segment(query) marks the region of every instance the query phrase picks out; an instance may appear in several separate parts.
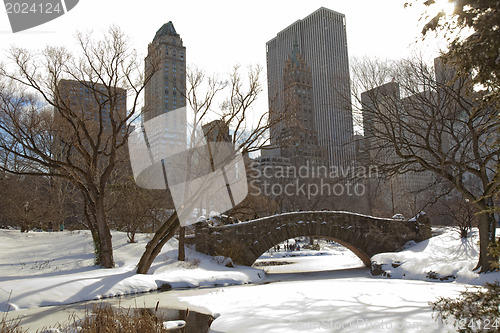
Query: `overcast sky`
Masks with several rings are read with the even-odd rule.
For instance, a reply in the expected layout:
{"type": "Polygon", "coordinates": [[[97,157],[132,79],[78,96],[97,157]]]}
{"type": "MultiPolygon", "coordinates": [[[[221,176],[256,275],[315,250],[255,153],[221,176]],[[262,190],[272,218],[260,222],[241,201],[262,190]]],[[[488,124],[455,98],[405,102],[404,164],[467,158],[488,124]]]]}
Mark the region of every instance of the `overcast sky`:
{"type": "MultiPolygon", "coordinates": [[[[280,31],[297,20],[305,17],[322,6],[346,15],[349,57],[374,56],[392,58],[399,58],[409,54],[415,47],[422,24],[418,22],[422,8],[403,8],[404,0],[334,0],[330,1],[308,0],[256,0],[249,2],[243,2],[232,0],[179,0],[175,1],[163,0],[144,0],[140,1],[122,0],[80,0],[77,6],[66,14],[52,21],[26,31],[12,34],[6,11],[0,12],[0,47],[3,53],[1,57],[5,57],[5,51],[11,44],[32,48],[40,48],[47,44],[72,46],[75,32],[88,30],[103,31],[113,24],[120,26],[125,33],[131,37],[133,43],[139,54],[144,55],[157,30],[166,22],[172,21],[187,49],[187,62],[211,72],[225,73],[235,64],[245,65],[260,64],[265,68],[265,44],[280,31]]],[[[431,40],[424,43],[419,43],[417,48],[424,51],[431,58],[438,55],[439,43],[431,40]]],[[[258,108],[267,108],[267,96],[264,93],[258,108]]]]}

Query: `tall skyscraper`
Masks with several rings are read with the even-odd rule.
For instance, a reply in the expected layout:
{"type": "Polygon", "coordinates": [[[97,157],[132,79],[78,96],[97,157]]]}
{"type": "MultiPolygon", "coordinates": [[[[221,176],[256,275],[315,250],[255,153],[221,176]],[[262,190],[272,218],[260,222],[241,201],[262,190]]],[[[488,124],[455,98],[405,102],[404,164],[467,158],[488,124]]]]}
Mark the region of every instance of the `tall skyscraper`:
{"type": "Polygon", "coordinates": [[[152,70],[156,71],[145,87],[145,98],[144,121],[147,121],[166,112],[180,108],[186,105],[185,97],[186,85],[186,49],[180,36],[176,31],[171,20],[158,30],[153,40],[148,46],[148,54],[145,60],[145,71],[149,74],[152,70]]]}
{"type": "Polygon", "coordinates": [[[171,20],[157,31],[153,40],[148,46],[148,54],[145,60],[145,70],[146,74],[153,72],[151,79],[145,86],[145,94],[144,107],[142,111],[142,121],[146,122],[156,118],[155,130],[148,133],[151,142],[156,143],[151,148],[154,153],[168,145],[174,144],[185,147],[186,139],[187,124],[185,107],[186,103],[186,49],[180,36],[176,31],[171,20]],[[158,117],[168,113],[168,116],[158,117]]]}
{"type": "MultiPolygon", "coordinates": [[[[352,108],[350,102],[350,84],[345,20],[344,15],[322,7],[305,18],[297,21],[280,32],[266,44],[269,104],[271,120],[286,112],[284,72],[287,58],[296,40],[301,53],[307,65],[311,67],[312,83],[312,95],[314,126],[317,132],[319,145],[325,148],[330,166],[344,166],[352,164],[354,157],[352,108]]],[[[280,126],[273,126],[271,130],[271,145],[278,145],[277,141],[282,130],[280,126]]]]}

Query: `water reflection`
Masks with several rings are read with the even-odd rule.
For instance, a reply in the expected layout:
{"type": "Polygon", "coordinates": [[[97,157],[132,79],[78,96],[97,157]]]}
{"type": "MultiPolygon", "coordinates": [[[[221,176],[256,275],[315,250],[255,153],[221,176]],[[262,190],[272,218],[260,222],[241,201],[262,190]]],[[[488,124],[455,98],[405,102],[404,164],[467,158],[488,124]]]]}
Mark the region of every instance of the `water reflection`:
{"type": "Polygon", "coordinates": [[[187,309],[181,309],[161,308],[150,308],[144,309],[149,313],[156,316],[164,321],[170,321],[181,320],[185,321],[186,325],[182,328],[173,330],[170,332],[181,333],[208,333],[210,329],[210,326],[215,319],[216,318],[212,315],[191,310],[187,309]]]}

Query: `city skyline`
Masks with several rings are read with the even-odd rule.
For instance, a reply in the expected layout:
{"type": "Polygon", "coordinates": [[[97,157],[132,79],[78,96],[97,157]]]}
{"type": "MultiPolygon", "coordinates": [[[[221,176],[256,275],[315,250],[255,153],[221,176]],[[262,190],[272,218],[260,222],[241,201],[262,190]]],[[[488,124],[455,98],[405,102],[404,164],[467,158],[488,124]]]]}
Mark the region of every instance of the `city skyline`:
{"type": "MultiPolygon", "coordinates": [[[[118,7],[112,1],[103,3],[92,0],[79,3],[75,9],[59,18],[37,27],[15,34],[11,32],[6,13],[0,21],[0,42],[6,50],[12,45],[34,49],[42,49],[47,45],[65,46],[71,50],[77,48],[73,37],[78,31],[99,33],[106,30],[112,25],[119,26],[126,35],[130,37],[132,47],[136,49],[140,60],[147,56],[147,47],[158,28],[169,21],[173,22],[177,30],[183,37],[184,44],[190,49],[187,66],[195,66],[211,73],[225,74],[235,65],[245,66],[259,64],[264,68],[262,79],[265,75],[266,59],[265,43],[276,35],[278,31],[323,6],[346,15],[349,57],[373,56],[378,57],[398,58],[409,55],[415,47],[415,42],[420,39],[420,33],[423,22],[418,21],[424,7],[403,8],[403,3],[392,1],[377,2],[362,0],[338,3],[328,3],[318,0],[312,0],[305,3],[297,1],[275,1],[271,3],[258,0],[251,6],[240,6],[228,1],[219,1],[217,8],[210,4],[200,1],[166,4],[151,0],[147,5],[138,5],[130,0],[122,1],[118,7]],[[137,24],[143,17],[147,17],[147,24],[137,24]],[[210,34],[217,38],[206,38],[210,34]]],[[[445,45],[444,41],[430,38],[426,41],[418,43],[417,48],[427,53],[432,60],[437,55],[438,49],[445,45]]],[[[265,86],[263,91],[255,107],[259,115],[267,111],[267,90],[265,86]]],[[[442,4],[447,0],[439,0],[442,4]]]]}

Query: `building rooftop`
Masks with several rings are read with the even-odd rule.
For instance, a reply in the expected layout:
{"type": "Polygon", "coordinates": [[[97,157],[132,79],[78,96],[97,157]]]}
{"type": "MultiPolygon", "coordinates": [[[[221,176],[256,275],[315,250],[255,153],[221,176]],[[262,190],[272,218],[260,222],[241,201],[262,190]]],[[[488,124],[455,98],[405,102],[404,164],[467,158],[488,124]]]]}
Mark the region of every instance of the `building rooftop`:
{"type": "Polygon", "coordinates": [[[176,31],[173,25],[172,21],[168,21],[170,22],[166,23],[157,31],[155,36],[153,40],[155,40],[163,36],[174,36],[178,37],[179,35],[176,31]]]}
{"type": "Polygon", "coordinates": [[[276,37],[273,38],[265,44],[269,44],[274,40],[280,35],[286,33],[290,28],[299,23],[303,21],[305,21],[309,18],[313,17],[316,15],[323,13],[330,13],[345,18],[345,15],[341,13],[324,7],[321,7],[315,11],[307,16],[305,18],[296,20],[296,21],[277,33],[276,37]]]}

